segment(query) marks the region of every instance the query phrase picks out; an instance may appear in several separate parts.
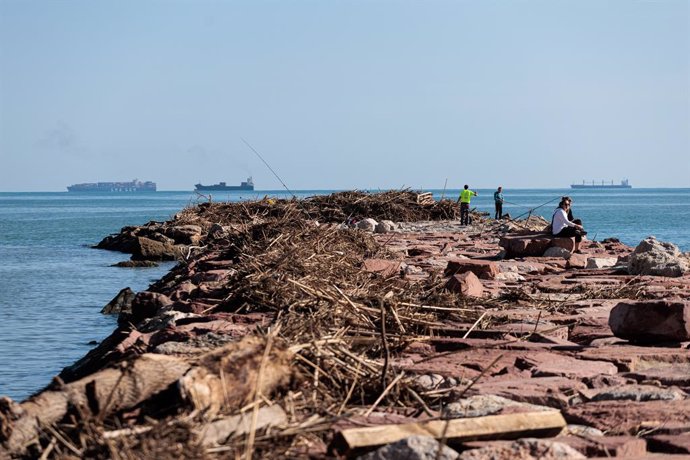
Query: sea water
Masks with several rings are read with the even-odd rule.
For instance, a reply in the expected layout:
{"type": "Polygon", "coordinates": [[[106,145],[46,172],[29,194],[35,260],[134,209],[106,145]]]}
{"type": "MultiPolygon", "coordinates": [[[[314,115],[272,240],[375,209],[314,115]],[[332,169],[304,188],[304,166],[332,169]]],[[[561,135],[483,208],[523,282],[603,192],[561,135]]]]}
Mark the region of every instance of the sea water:
{"type": "MultiPolygon", "coordinates": [[[[156,268],[118,268],[110,265],[129,258],[126,254],[90,248],[108,234],[116,233],[125,225],[140,225],[152,220],[165,221],[185,207],[206,199],[191,192],[168,192],[117,194],[65,193],[0,193],[0,394],[20,400],[41,389],[64,367],[73,363],[111,333],[116,325],[116,317],[101,315],[100,311],[124,286],[139,292],[165,274],[174,264],[166,263],[156,268]]],[[[635,245],[648,234],[676,243],[685,251],[690,251],[690,189],[574,190],[506,190],[504,211],[515,217],[528,215],[530,210],[549,219],[559,197],[566,194],[572,196],[574,216],[583,220],[591,238],[619,237],[624,243],[635,245]]],[[[265,196],[290,197],[288,192],[267,191],[263,192],[215,192],[213,201],[252,199],[265,196]]],[[[478,190],[479,195],[472,200],[472,207],[493,213],[493,190],[478,190]]],[[[435,197],[457,198],[459,190],[433,190],[435,197]]],[[[299,198],[331,191],[301,191],[295,193],[299,198]]]]}

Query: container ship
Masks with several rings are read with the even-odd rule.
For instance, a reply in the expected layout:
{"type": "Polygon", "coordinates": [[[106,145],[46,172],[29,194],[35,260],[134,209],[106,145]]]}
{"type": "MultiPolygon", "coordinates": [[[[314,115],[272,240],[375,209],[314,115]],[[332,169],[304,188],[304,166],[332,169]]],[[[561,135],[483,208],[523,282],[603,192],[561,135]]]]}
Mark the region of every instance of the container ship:
{"type": "Polygon", "coordinates": [[[217,184],[209,185],[202,185],[201,183],[195,184],[195,190],[198,191],[254,191],[254,185],[253,181],[250,176],[246,181],[240,183],[240,185],[229,185],[225,182],[221,182],[217,184]]]}
{"type": "Polygon", "coordinates": [[[582,184],[571,184],[571,188],[576,189],[628,189],[632,188],[627,179],[626,179],[615,185],[613,181],[607,182],[603,181],[599,182],[591,181],[591,183],[587,183],[583,180],[582,184]]]}
{"type": "Polygon", "coordinates": [[[135,179],[130,182],[108,182],[86,183],[74,184],[66,187],[69,192],[156,192],[156,183],[149,181],[142,182],[135,179]]]}

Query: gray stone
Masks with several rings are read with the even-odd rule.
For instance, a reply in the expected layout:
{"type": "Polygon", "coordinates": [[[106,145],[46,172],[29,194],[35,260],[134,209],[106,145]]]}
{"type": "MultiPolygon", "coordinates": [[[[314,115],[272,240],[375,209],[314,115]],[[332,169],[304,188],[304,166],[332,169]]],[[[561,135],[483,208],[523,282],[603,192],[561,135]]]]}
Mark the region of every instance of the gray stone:
{"type": "Polygon", "coordinates": [[[560,434],[560,436],[565,436],[592,437],[603,437],[604,433],[600,430],[589,426],[573,424],[568,424],[563,430],[560,434]]]}
{"type": "MultiPolygon", "coordinates": [[[[525,278],[516,271],[510,271],[506,272],[503,272],[496,275],[495,279],[498,280],[512,282],[518,282],[525,281],[525,278]]],[[[517,270],[517,267],[514,268],[517,270]]]]}
{"type": "Polygon", "coordinates": [[[445,418],[466,418],[479,417],[497,414],[509,407],[524,409],[525,412],[530,411],[547,411],[555,409],[549,407],[514,401],[506,398],[494,395],[477,395],[455,402],[451,403],[444,407],[443,413],[445,418]]]}
{"type": "Polygon", "coordinates": [[[436,374],[428,374],[426,375],[421,375],[415,378],[414,381],[415,385],[421,389],[421,390],[426,391],[437,389],[444,383],[444,377],[440,375],[436,374]]]}
{"type": "Polygon", "coordinates": [[[628,400],[640,402],[658,400],[680,400],[685,399],[685,394],[679,390],[671,388],[663,388],[651,385],[625,385],[616,387],[604,389],[593,396],[591,400],[595,401],[618,400],[628,400]]]}
{"type": "Polygon", "coordinates": [[[610,268],[616,266],[618,261],[618,257],[588,257],[586,268],[589,269],[601,269],[610,268]]]}
{"type": "Polygon", "coordinates": [[[687,258],[679,251],[678,247],[671,243],[658,241],[653,235],[640,242],[631,255],[628,264],[628,270],[631,275],[648,275],[674,277],[679,277],[690,270],[687,258]]]}
{"type": "Polygon", "coordinates": [[[364,230],[368,232],[374,232],[378,223],[377,221],[371,218],[367,218],[360,221],[356,224],[357,228],[364,230]]]}
{"type": "Polygon", "coordinates": [[[459,454],[454,450],[445,445],[441,445],[434,437],[415,435],[403,439],[394,443],[382,447],[377,450],[358,457],[359,460],[454,460],[459,458],[459,454]],[[439,448],[441,451],[439,455],[439,448]]]}
{"type": "Polygon", "coordinates": [[[413,265],[409,265],[405,264],[404,271],[405,275],[420,275],[424,273],[424,270],[420,267],[413,265]]]}
{"type": "Polygon", "coordinates": [[[386,233],[394,231],[397,227],[395,223],[389,220],[383,220],[382,222],[378,223],[375,227],[375,233],[386,233]]]}
{"type": "Polygon", "coordinates": [[[184,318],[191,318],[198,317],[199,315],[171,310],[167,310],[165,311],[160,311],[156,316],[144,320],[138,327],[139,332],[145,333],[163,329],[169,326],[175,326],[176,322],[177,321],[184,318]]]}
{"type": "Polygon", "coordinates": [[[566,249],[561,247],[554,246],[549,248],[543,253],[543,257],[556,257],[565,259],[569,259],[571,255],[570,251],[566,249]]]}
{"type": "Polygon", "coordinates": [[[546,440],[531,438],[524,438],[513,442],[470,450],[464,452],[458,457],[462,460],[501,460],[518,459],[522,460],[553,459],[585,459],[588,458],[566,444],[546,440]]]}

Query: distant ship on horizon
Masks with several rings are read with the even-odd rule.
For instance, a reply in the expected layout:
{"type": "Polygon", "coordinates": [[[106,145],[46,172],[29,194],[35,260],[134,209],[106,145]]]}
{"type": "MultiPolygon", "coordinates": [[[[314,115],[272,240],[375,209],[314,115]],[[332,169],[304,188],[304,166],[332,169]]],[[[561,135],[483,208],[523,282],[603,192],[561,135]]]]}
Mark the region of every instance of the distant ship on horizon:
{"type": "Polygon", "coordinates": [[[157,188],[155,182],[149,181],[144,182],[134,179],[133,181],[127,182],[108,182],[86,183],[74,184],[66,187],[69,192],[155,192],[157,188]]]}
{"type": "Polygon", "coordinates": [[[587,183],[583,180],[582,184],[571,184],[571,188],[576,189],[628,189],[632,188],[627,179],[623,179],[619,184],[616,184],[612,181],[609,183],[602,180],[600,183],[593,180],[589,183],[587,183]]]}
{"type": "Polygon", "coordinates": [[[240,185],[229,185],[225,182],[221,182],[216,184],[210,185],[202,185],[201,183],[195,184],[195,190],[198,191],[254,191],[254,184],[251,176],[245,181],[240,183],[240,185]]]}

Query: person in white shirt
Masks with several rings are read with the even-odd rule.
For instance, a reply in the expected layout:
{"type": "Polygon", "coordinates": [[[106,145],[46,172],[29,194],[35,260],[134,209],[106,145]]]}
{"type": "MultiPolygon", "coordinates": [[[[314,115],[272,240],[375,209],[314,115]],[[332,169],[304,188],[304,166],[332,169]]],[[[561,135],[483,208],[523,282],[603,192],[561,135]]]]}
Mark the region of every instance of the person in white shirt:
{"type": "Polygon", "coordinates": [[[568,218],[568,214],[570,207],[570,200],[566,199],[562,199],[555,211],[552,218],[552,235],[559,237],[575,237],[575,252],[579,254],[579,246],[582,239],[582,235],[585,234],[583,226],[569,220],[568,218]]]}

